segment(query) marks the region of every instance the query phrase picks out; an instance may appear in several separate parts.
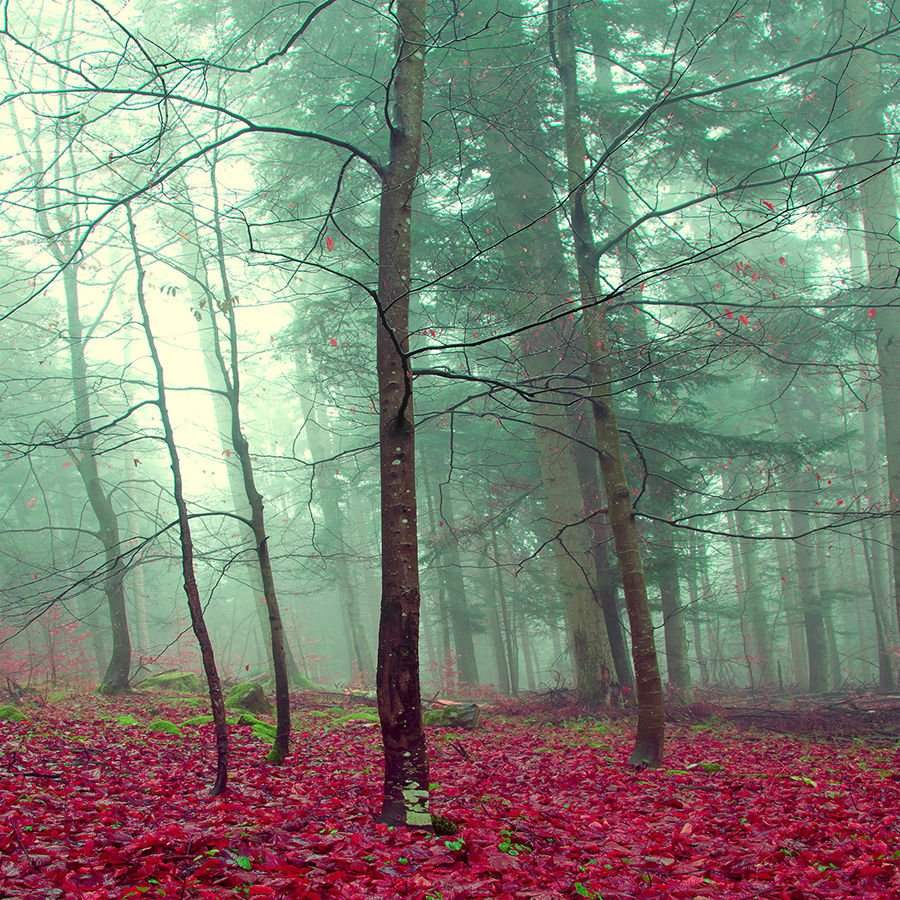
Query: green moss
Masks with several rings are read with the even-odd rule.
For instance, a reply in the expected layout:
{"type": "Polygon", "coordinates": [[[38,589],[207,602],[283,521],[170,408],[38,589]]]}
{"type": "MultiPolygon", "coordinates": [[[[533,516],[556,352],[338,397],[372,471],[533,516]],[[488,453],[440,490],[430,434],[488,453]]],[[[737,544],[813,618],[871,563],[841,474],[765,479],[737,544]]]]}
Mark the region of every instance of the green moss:
{"type": "Polygon", "coordinates": [[[136,726],[141,724],[137,718],[130,714],[124,714],[116,717],[115,721],[117,725],[127,727],[136,726]]]}
{"type": "Polygon", "coordinates": [[[274,724],[258,721],[252,727],[252,731],[253,735],[264,743],[273,744],[276,736],[276,728],[274,724]]]}
{"type": "Polygon", "coordinates": [[[193,726],[198,725],[208,724],[213,722],[213,715],[198,715],[185,720],[181,724],[181,726],[189,725],[193,726]]]}
{"type": "Polygon", "coordinates": [[[27,718],[14,704],[5,704],[0,706],[0,720],[5,721],[23,721],[27,718]]]}
{"type": "Polygon", "coordinates": [[[255,713],[267,713],[271,711],[271,706],[261,685],[254,683],[236,684],[228,693],[225,700],[225,707],[232,709],[245,709],[255,713]]]}
{"type": "Polygon", "coordinates": [[[349,713],[333,720],[335,725],[356,721],[365,722],[376,723],[380,720],[375,710],[361,710],[361,711],[349,713]]]}
{"type": "Polygon", "coordinates": [[[193,707],[200,707],[205,705],[209,702],[201,698],[191,697],[173,697],[166,701],[172,704],[176,704],[193,707]]]}
{"type": "Polygon", "coordinates": [[[435,835],[442,836],[450,836],[459,833],[459,826],[452,820],[444,816],[435,813],[431,813],[431,820],[435,835]]]}
{"type": "Polygon", "coordinates": [[[275,765],[281,765],[284,761],[284,756],[278,748],[277,746],[273,746],[265,758],[268,763],[275,765]]]}
{"type": "Polygon", "coordinates": [[[180,727],[169,720],[159,719],[153,721],[146,726],[149,731],[154,732],[180,736],[182,733],[180,727]]]}
{"type": "Polygon", "coordinates": [[[140,688],[159,691],[180,692],[198,694],[203,692],[203,685],[198,674],[191,672],[173,672],[151,676],[142,682],[140,688]]]}

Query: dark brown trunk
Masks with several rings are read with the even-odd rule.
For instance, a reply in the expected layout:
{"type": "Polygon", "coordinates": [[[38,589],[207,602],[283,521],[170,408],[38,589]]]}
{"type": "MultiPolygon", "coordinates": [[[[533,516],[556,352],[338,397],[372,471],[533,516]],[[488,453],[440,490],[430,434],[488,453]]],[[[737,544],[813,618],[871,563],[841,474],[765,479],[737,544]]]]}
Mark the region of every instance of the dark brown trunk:
{"type": "Polygon", "coordinates": [[[252,531],[268,619],[272,663],[275,686],[276,730],[274,745],[267,758],[270,763],[281,764],[288,754],[290,742],[290,690],[285,647],[284,629],[269,551],[263,498],[256,486],[252,460],[248,442],[243,432],[241,417],[241,388],[235,308],[226,265],[224,241],[218,215],[218,193],[214,165],[211,170],[211,178],[215,215],[216,254],[223,293],[218,309],[227,322],[227,357],[223,354],[216,325],[216,312],[212,302],[209,307],[216,355],[225,389],[230,415],[230,440],[239,462],[243,489],[250,511],[250,527],[252,531]]]}
{"type": "Polygon", "coordinates": [[[424,0],[397,0],[396,13],[398,28],[390,120],[390,161],[383,172],[379,232],[377,364],[379,394],[381,498],[382,585],[376,684],[384,754],[384,789],[379,821],[392,825],[405,825],[430,831],[428,760],[422,718],[418,648],[420,602],[412,377],[407,356],[411,273],[410,233],[412,200],[421,148],[426,6],[424,0]]]}
{"type": "Polygon", "coordinates": [[[581,486],[584,514],[591,516],[589,523],[593,537],[593,558],[596,576],[596,597],[602,608],[615,671],[615,678],[619,684],[633,687],[634,680],[623,623],[617,587],[618,579],[614,556],[611,550],[613,540],[607,518],[597,512],[603,505],[600,489],[601,480],[597,466],[597,453],[584,443],[578,443],[575,448],[575,458],[581,486]]]}
{"type": "Polygon", "coordinates": [[[631,630],[638,709],[637,740],[628,763],[637,766],[658,766],[662,761],[665,733],[665,705],[654,640],[638,533],[625,468],[612,395],[612,374],[608,354],[609,342],[603,306],[596,303],[599,293],[598,262],[590,219],[585,208],[584,163],[586,151],[580,115],[573,23],[569,8],[555,13],[555,32],[559,74],[563,89],[564,113],[572,227],[581,296],[585,308],[583,322],[590,360],[591,396],[600,464],[631,630]]]}
{"type": "Polygon", "coordinates": [[[137,281],[137,298],[149,351],[155,369],[158,393],[156,402],[162,424],[164,441],[168,450],[173,478],[173,493],[177,511],[181,549],[183,584],[188,604],[192,627],[199,646],[210,698],[216,742],[216,777],[211,794],[215,796],[225,792],[228,776],[228,732],[221,683],[216,666],[214,652],[206,625],[194,567],[194,551],[188,511],[184,493],[179,454],[167,406],[164,373],[149,319],[144,289],[145,275],[131,211],[127,209],[129,233],[135,261],[137,281]]]}

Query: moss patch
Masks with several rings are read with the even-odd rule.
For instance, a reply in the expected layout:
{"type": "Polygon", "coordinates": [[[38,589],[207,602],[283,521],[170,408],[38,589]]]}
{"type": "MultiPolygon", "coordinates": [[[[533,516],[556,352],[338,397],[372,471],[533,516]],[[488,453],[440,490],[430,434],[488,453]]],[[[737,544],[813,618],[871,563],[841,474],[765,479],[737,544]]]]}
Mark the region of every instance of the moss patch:
{"type": "Polygon", "coordinates": [[[141,683],[140,688],[159,691],[180,692],[198,694],[202,693],[203,685],[199,676],[192,672],[173,672],[151,676],[141,683]]]}
{"type": "Polygon", "coordinates": [[[265,743],[269,744],[273,744],[276,736],[276,728],[273,724],[257,721],[252,727],[252,732],[255,737],[265,743]]]}
{"type": "Polygon", "coordinates": [[[120,726],[127,727],[137,726],[141,724],[137,718],[130,714],[119,715],[115,720],[116,724],[120,726]]]}
{"type": "Polygon", "coordinates": [[[245,709],[254,713],[269,714],[272,709],[271,705],[263,690],[262,686],[256,683],[245,683],[236,685],[229,691],[225,701],[225,707],[233,709],[245,709]]]}
{"type": "Polygon", "coordinates": [[[5,704],[0,706],[0,720],[5,721],[23,721],[27,718],[14,704],[5,704]]]}
{"type": "Polygon", "coordinates": [[[152,732],[181,736],[182,732],[179,726],[169,720],[159,719],[153,721],[147,725],[147,729],[152,732]]]}
{"type": "Polygon", "coordinates": [[[214,720],[212,715],[198,715],[185,720],[181,724],[182,727],[187,725],[194,726],[212,723],[214,720]]]}
{"type": "Polygon", "coordinates": [[[368,709],[346,714],[335,719],[333,724],[343,724],[355,721],[373,723],[377,723],[379,719],[377,712],[378,711],[368,709]]]}

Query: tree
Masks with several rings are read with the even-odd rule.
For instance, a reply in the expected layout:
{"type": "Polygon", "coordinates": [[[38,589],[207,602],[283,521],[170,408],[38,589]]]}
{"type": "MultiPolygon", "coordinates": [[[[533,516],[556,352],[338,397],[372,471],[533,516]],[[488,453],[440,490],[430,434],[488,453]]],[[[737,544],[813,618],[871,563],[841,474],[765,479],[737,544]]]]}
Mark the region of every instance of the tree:
{"type": "Polygon", "coordinates": [[[613,377],[608,359],[609,337],[599,287],[598,256],[593,239],[591,221],[585,206],[585,144],[582,129],[575,56],[574,30],[570,10],[551,7],[555,20],[551,33],[555,40],[557,66],[563,87],[572,229],[578,268],[581,303],[585,310],[583,324],[590,362],[591,400],[602,475],[630,625],[639,715],[635,747],[629,760],[632,765],[659,765],[662,759],[665,733],[665,705],[655,648],[640,547],[611,388],[613,377]]]}
{"type": "Polygon", "coordinates": [[[411,219],[412,203],[421,151],[424,62],[427,45],[425,0],[399,0],[396,10],[397,28],[396,55],[389,91],[386,120],[390,138],[390,157],[381,174],[381,201],[379,226],[377,306],[377,364],[379,393],[382,555],[381,566],[382,590],[377,669],[378,706],[384,750],[384,796],[379,821],[430,830],[428,761],[422,719],[418,656],[418,637],[420,605],[412,374],[408,358],[409,332],[411,219]]]}

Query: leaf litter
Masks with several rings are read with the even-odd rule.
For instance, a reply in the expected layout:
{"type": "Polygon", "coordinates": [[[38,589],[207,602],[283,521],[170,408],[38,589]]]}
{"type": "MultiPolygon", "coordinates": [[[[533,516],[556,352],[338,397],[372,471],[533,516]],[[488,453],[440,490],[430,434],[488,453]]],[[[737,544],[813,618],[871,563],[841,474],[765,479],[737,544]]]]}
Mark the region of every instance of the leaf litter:
{"type": "Polygon", "coordinates": [[[509,702],[478,731],[429,730],[433,810],[457,822],[459,834],[437,837],[373,823],[382,790],[378,727],[306,706],[295,711],[292,755],[283,767],[264,763],[265,748],[249,726],[233,726],[230,788],[223,797],[211,798],[213,738],[210,724],[183,724],[196,710],[137,696],[119,699],[83,698],[27,709],[27,721],[0,723],[0,897],[85,898],[355,897],[454,900],[477,897],[541,898],[760,897],[787,898],[900,896],[898,821],[900,790],[897,747],[739,731],[724,723],[670,729],[664,768],[638,771],[625,767],[633,728],[628,720],[579,717],[550,723],[509,702]],[[140,725],[161,718],[182,725],[182,735],[150,731],[140,725]]]}

